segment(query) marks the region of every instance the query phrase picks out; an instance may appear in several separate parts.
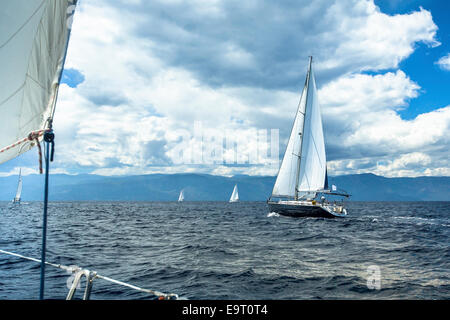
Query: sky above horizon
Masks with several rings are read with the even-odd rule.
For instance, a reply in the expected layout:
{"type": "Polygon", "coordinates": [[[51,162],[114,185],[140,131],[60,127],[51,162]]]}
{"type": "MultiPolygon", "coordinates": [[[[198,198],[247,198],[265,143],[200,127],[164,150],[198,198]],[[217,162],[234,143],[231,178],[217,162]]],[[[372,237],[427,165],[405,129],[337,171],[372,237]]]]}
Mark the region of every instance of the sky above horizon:
{"type": "MultiPolygon", "coordinates": [[[[450,176],[449,154],[450,144],[450,20],[450,2],[434,0],[318,1],[183,1],[179,0],[143,1],[80,0],[77,6],[54,121],[56,152],[52,173],[118,175],[190,172],[224,175],[244,174],[257,175],[276,175],[278,166],[270,165],[272,149],[259,150],[255,143],[255,135],[270,136],[272,130],[279,130],[279,157],[283,155],[305,79],[308,57],[312,54],[324,129],[329,175],[372,173],[385,176],[450,176]],[[200,144],[221,155],[215,163],[187,163],[180,160],[180,152],[196,154],[200,144]],[[240,151],[258,155],[256,162],[232,161],[241,156],[240,151]],[[222,150],[217,150],[217,140],[225,134],[227,143],[220,140],[222,150]],[[195,134],[200,122],[204,137],[195,134]]],[[[37,151],[31,151],[0,166],[0,175],[17,174],[20,166],[23,174],[37,173],[37,151]]]]}

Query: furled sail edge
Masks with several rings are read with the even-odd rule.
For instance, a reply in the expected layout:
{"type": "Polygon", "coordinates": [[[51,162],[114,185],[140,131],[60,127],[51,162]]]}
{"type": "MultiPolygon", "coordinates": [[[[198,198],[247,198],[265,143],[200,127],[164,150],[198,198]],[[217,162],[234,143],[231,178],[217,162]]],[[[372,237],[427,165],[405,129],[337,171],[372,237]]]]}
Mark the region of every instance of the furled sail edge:
{"type": "Polygon", "coordinates": [[[308,95],[307,110],[305,120],[305,125],[302,147],[302,158],[301,167],[299,173],[301,183],[299,183],[298,191],[303,193],[304,192],[309,194],[316,193],[324,188],[326,171],[326,159],[325,146],[321,116],[320,105],[318,101],[317,92],[313,71],[311,66],[310,71],[310,81],[308,91],[308,95]]]}
{"type": "Polygon", "coordinates": [[[295,189],[295,193],[294,199],[298,200],[298,195],[299,189],[298,191],[299,182],[300,170],[302,153],[304,132],[305,123],[307,110],[308,100],[309,84],[310,80],[311,68],[312,60],[312,56],[310,56],[308,71],[306,79],[306,83],[305,85],[306,89],[305,108],[304,112],[305,116],[303,118],[303,123],[301,135],[301,141],[298,160],[297,165],[296,180],[295,189]]]}
{"type": "MultiPolygon", "coordinates": [[[[58,73],[58,78],[57,82],[55,86],[55,92],[51,107],[51,113],[50,120],[46,121],[47,129],[51,129],[55,111],[56,107],[57,97],[58,99],[59,88],[61,81],[62,76],[67,55],[69,42],[71,33],[72,25],[71,20],[70,23],[66,21],[67,31],[66,42],[62,62],[57,72],[58,73]]],[[[69,15],[73,15],[77,4],[78,0],[68,0],[69,3],[73,3],[67,9],[66,13],[69,15]]]]}

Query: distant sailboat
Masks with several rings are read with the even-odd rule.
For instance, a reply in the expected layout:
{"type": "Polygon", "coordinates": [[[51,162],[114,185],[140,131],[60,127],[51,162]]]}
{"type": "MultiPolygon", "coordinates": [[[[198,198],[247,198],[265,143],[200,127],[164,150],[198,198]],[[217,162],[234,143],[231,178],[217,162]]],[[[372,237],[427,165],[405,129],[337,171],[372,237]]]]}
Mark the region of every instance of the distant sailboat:
{"type": "Polygon", "coordinates": [[[22,184],[21,170],[19,170],[19,177],[17,189],[16,194],[12,202],[15,203],[19,204],[21,200],[22,184]]]}
{"type": "Polygon", "coordinates": [[[232,194],[229,201],[230,203],[234,202],[238,202],[239,201],[239,197],[238,192],[237,183],[234,187],[232,194]]]}
{"type": "Polygon", "coordinates": [[[181,190],[181,191],[179,195],[178,202],[183,202],[184,200],[184,190],[181,190]]]}
{"type": "Polygon", "coordinates": [[[328,190],[328,183],[324,137],[320,110],[314,74],[312,68],[312,57],[310,57],[308,70],[305,83],[291,133],[272,193],[268,201],[269,210],[283,215],[299,217],[305,216],[322,217],[342,217],[348,214],[342,203],[331,203],[326,200],[325,195],[333,195],[349,197],[347,193],[337,191],[333,184],[332,190],[328,190]],[[320,195],[320,199],[315,199],[320,195]]]}

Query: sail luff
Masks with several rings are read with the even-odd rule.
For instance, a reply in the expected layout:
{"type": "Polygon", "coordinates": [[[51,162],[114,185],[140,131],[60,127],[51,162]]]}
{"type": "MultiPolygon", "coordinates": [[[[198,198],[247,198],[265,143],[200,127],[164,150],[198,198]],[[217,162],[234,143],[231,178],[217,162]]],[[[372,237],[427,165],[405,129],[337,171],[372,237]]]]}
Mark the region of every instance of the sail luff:
{"type": "Polygon", "coordinates": [[[320,108],[317,95],[317,91],[312,63],[312,57],[310,57],[308,69],[304,86],[294,122],[283,159],[276,179],[272,193],[272,197],[291,198],[298,199],[315,197],[318,190],[323,190],[326,178],[326,162],[325,147],[320,108]]]}
{"type": "Polygon", "coordinates": [[[306,77],[300,100],[297,108],[288,142],[285,151],[277,176],[272,193],[272,197],[294,198],[296,189],[297,177],[299,173],[298,169],[299,151],[301,147],[302,141],[300,134],[303,132],[304,120],[306,103],[307,85],[308,78],[306,77]]]}
{"type": "Polygon", "coordinates": [[[29,150],[35,146],[35,142],[26,139],[29,133],[51,128],[58,91],[67,51],[70,32],[68,20],[73,13],[77,0],[16,0],[3,2],[0,11],[0,62],[0,111],[2,115],[0,119],[0,163],[7,161],[29,150]]]}
{"type": "MultiPolygon", "coordinates": [[[[54,98],[52,102],[50,116],[50,120],[47,124],[49,129],[51,128],[56,106],[56,103],[58,98],[59,88],[61,81],[62,76],[67,55],[70,38],[71,34],[72,20],[66,21],[67,31],[67,35],[64,53],[60,67],[57,72],[58,76],[58,79],[56,84],[54,98]]],[[[78,0],[67,0],[71,3],[66,10],[67,15],[72,14],[72,19],[78,0]]],[[[67,19],[71,19],[70,17],[67,19]]]]}
{"type": "Polygon", "coordinates": [[[297,163],[296,180],[294,195],[294,199],[298,201],[298,190],[299,184],[300,170],[302,154],[303,140],[306,115],[307,111],[308,99],[308,92],[310,76],[312,60],[312,56],[310,56],[309,64],[308,69],[305,86],[306,90],[305,105],[303,121],[302,130],[299,134],[301,140],[300,145],[300,149],[298,155],[297,163]]]}
{"type": "Polygon", "coordinates": [[[45,139],[45,168],[44,205],[42,225],[41,270],[40,285],[40,299],[44,299],[46,242],[49,166],[50,158],[53,158],[53,132],[45,129],[51,129],[60,82],[68,46],[72,16],[77,0],[15,0],[2,2],[0,9],[0,77],[0,142],[0,164],[13,158],[33,148],[40,140],[45,139]],[[37,133],[41,135],[33,138],[37,133]],[[50,154],[50,143],[52,147],[50,154]]]}
{"type": "Polygon", "coordinates": [[[304,132],[302,146],[302,160],[299,173],[299,184],[298,191],[304,194],[309,194],[313,195],[319,190],[323,190],[325,184],[326,172],[326,158],[324,137],[322,123],[321,114],[313,68],[311,65],[310,76],[310,83],[308,89],[308,100],[306,108],[304,132]]]}

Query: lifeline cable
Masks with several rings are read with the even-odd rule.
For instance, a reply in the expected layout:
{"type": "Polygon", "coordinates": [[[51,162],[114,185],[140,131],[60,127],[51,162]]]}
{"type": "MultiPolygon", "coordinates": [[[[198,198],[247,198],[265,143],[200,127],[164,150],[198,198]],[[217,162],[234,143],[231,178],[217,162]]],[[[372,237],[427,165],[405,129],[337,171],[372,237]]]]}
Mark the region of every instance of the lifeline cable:
{"type": "MultiPolygon", "coordinates": [[[[167,300],[173,299],[177,299],[180,297],[176,294],[172,293],[165,293],[155,290],[147,289],[143,288],[130,284],[110,278],[102,275],[96,274],[95,277],[113,283],[133,289],[139,291],[151,294],[157,296],[160,300],[169,299],[167,300]]],[[[78,272],[83,270],[82,268],[75,266],[66,266],[61,264],[57,264],[45,261],[44,264],[58,268],[73,273],[78,272]]],[[[0,253],[6,254],[27,260],[40,263],[43,261],[35,258],[29,257],[15,253],[3,250],[0,249],[0,253]]]]}

